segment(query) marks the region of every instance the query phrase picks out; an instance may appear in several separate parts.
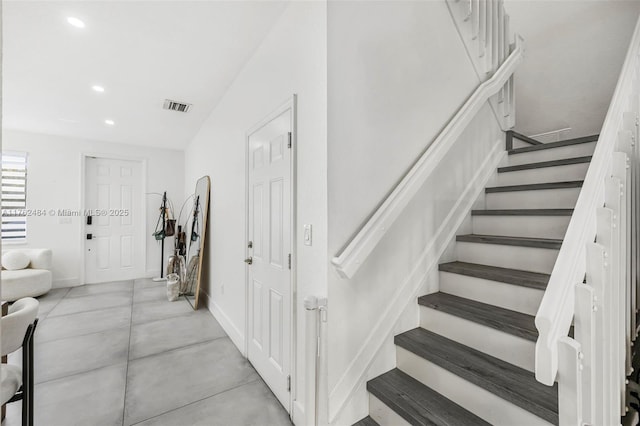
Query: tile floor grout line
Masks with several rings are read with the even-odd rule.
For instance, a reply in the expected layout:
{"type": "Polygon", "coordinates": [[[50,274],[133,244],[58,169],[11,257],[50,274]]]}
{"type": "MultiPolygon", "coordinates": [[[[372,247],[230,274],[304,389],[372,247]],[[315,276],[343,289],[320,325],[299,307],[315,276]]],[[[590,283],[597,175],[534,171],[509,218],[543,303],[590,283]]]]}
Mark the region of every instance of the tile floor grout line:
{"type": "MultiPolygon", "coordinates": [[[[123,305],[119,305],[104,307],[97,309],[93,309],[80,311],[57,315],[52,316],[51,318],[55,318],[64,317],[71,315],[86,313],[94,312],[98,310],[110,309],[113,308],[124,307],[128,306],[125,304],[121,304],[123,305]]],[[[48,314],[46,318],[49,318],[48,314]]]]}
{"type": "Polygon", "coordinates": [[[120,305],[122,306],[118,306],[103,308],[101,308],[90,311],[85,311],[60,315],[54,316],[49,318],[47,315],[47,317],[42,319],[43,322],[45,318],[46,319],[54,319],[67,317],[73,315],[86,314],[103,311],[110,310],[121,309],[126,307],[126,305],[120,305]]]}
{"type": "Polygon", "coordinates": [[[170,319],[174,319],[180,317],[186,317],[190,315],[193,315],[192,311],[190,312],[186,312],[171,314],[168,316],[160,318],[154,319],[135,322],[134,321],[134,325],[148,324],[148,323],[170,319]]]}
{"type": "MultiPolygon", "coordinates": [[[[78,286],[69,287],[69,292],[64,296],[73,299],[83,297],[99,295],[119,292],[128,291],[126,285],[127,281],[118,281],[114,282],[105,283],[97,284],[86,284],[78,286]],[[86,288],[93,287],[97,287],[109,285],[113,285],[115,284],[120,284],[125,289],[109,289],[105,291],[94,293],[75,295],[69,295],[75,289],[84,287],[86,288]]],[[[130,283],[131,291],[133,291],[134,283],[132,282],[130,283]]]]}
{"type": "Polygon", "coordinates": [[[125,385],[123,401],[122,412],[122,426],[124,426],[125,420],[125,414],[127,397],[128,379],[128,371],[130,362],[129,357],[131,349],[131,344],[133,321],[134,295],[135,291],[135,282],[132,290],[131,307],[131,311],[129,329],[129,342],[127,350],[126,360],[125,379],[125,385]]]}
{"type": "MultiPolygon", "coordinates": [[[[69,287],[67,290],[52,308],[46,313],[42,319],[43,320],[49,317],[50,314],[59,304],[66,296],[69,293],[70,289],[69,287]]],[[[39,303],[41,302],[39,301],[38,301],[39,303]]]]}
{"type": "Polygon", "coordinates": [[[123,361],[94,368],[84,371],[75,372],[67,375],[54,378],[50,379],[40,382],[34,383],[34,386],[45,384],[58,380],[66,379],[72,377],[83,374],[94,372],[99,370],[116,366],[124,363],[127,361],[123,361]]]}
{"type": "Polygon", "coordinates": [[[192,405],[205,400],[237,389],[241,387],[249,385],[263,380],[258,374],[258,378],[248,382],[240,384],[202,398],[191,402],[181,406],[158,414],[129,425],[122,425],[125,426],[135,426],[147,421],[167,414],[172,412],[192,405]]]}
{"type": "Polygon", "coordinates": [[[41,341],[36,341],[35,343],[41,344],[45,344],[59,341],[69,339],[89,336],[95,334],[104,333],[110,331],[116,330],[123,329],[127,327],[127,325],[121,325],[123,326],[115,327],[111,327],[107,329],[92,332],[88,333],[79,334],[71,336],[67,336],[49,340],[41,341]]]}
{"type": "Polygon", "coordinates": [[[129,360],[127,361],[138,361],[147,358],[155,356],[163,355],[169,353],[179,350],[193,347],[199,345],[201,345],[225,338],[229,338],[228,335],[224,334],[226,335],[215,338],[189,344],[175,348],[168,349],[158,353],[146,355],[129,360]]]}

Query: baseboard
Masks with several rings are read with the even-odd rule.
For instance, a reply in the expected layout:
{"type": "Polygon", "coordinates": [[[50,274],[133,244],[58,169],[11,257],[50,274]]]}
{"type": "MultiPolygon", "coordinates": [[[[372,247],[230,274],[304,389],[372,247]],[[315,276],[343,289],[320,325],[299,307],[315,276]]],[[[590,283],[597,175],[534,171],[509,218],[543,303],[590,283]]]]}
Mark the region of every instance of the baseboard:
{"type": "Polygon", "coordinates": [[[291,418],[294,425],[299,426],[305,426],[305,410],[303,404],[298,401],[294,401],[293,406],[291,418]]]}
{"type": "Polygon", "coordinates": [[[201,293],[204,298],[208,309],[219,323],[228,336],[244,357],[246,358],[244,333],[240,332],[240,331],[231,320],[215,302],[210,297],[205,291],[201,293]]]}
{"type": "MultiPolygon", "coordinates": [[[[396,327],[404,312],[414,304],[419,291],[426,284],[426,279],[437,267],[440,259],[450,243],[455,237],[457,230],[468,216],[473,205],[505,154],[503,140],[499,139],[464,191],[459,199],[436,232],[431,244],[425,248],[414,268],[391,300],[368,336],[360,350],[329,395],[329,421],[332,425],[340,417],[340,423],[348,420],[340,415],[350,403],[357,392],[366,392],[366,387],[362,385],[369,379],[370,370],[384,345],[385,341],[392,336],[396,327]]],[[[352,423],[360,419],[347,419],[352,423]]]]}
{"type": "Polygon", "coordinates": [[[53,280],[52,283],[52,288],[62,288],[73,287],[81,285],[80,279],[77,277],[73,277],[75,278],[57,279],[53,280]]]}

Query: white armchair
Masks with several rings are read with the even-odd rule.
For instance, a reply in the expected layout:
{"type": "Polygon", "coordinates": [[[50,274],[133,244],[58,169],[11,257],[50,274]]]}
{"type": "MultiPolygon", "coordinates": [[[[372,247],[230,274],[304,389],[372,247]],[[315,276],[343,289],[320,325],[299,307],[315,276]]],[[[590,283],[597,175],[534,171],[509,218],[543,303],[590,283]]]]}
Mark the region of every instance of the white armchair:
{"type": "Polygon", "coordinates": [[[13,270],[7,270],[3,268],[1,275],[1,295],[3,300],[14,301],[24,297],[35,297],[47,293],[52,287],[52,251],[49,249],[15,249],[10,252],[19,252],[23,253],[28,257],[30,261],[27,267],[23,269],[13,270]]]}

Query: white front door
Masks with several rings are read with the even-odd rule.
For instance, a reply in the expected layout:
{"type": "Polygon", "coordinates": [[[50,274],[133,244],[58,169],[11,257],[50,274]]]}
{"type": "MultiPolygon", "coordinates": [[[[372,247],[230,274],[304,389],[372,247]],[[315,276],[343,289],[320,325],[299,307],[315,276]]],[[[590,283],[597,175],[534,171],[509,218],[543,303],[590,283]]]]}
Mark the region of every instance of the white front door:
{"type": "Polygon", "coordinates": [[[291,190],[292,150],[289,143],[292,129],[292,108],[288,109],[250,134],[248,138],[248,238],[250,242],[248,252],[252,260],[248,268],[248,358],[285,408],[290,412],[290,391],[292,310],[291,243],[292,237],[291,190]]]}
{"type": "Polygon", "coordinates": [[[142,215],[142,166],[140,162],[104,158],[86,157],[85,168],[85,204],[84,208],[85,268],[85,283],[94,283],[140,278],[144,270],[143,246],[144,242],[144,223],[142,215]]]}

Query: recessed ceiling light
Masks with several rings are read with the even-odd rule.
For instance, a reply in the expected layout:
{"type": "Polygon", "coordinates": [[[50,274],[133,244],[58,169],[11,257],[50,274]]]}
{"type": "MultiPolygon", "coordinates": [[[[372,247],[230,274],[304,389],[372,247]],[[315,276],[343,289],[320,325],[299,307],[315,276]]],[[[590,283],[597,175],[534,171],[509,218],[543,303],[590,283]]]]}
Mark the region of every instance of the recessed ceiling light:
{"type": "Polygon", "coordinates": [[[85,28],[85,23],[81,20],[75,17],[68,17],[67,20],[68,23],[73,26],[77,28],[85,28]]]}
{"type": "Polygon", "coordinates": [[[97,85],[93,85],[92,88],[94,91],[99,92],[101,93],[105,91],[104,87],[97,85]]]}
{"type": "Polygon", "coordinates": [[[111,126],[115,125],[115,122],[114,121],[110,119],[107,119],[103,122],[106,122],[104,123],[111,126]]]}

